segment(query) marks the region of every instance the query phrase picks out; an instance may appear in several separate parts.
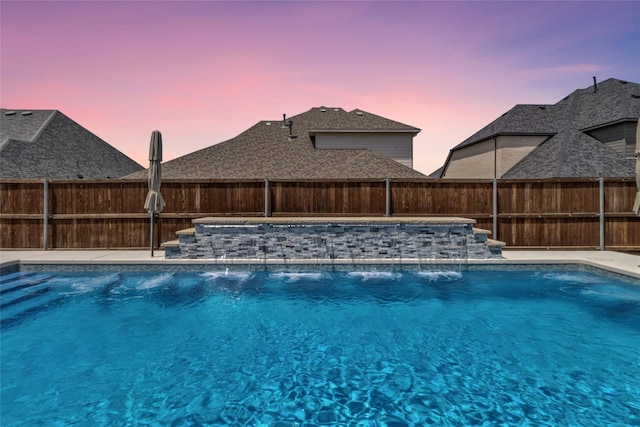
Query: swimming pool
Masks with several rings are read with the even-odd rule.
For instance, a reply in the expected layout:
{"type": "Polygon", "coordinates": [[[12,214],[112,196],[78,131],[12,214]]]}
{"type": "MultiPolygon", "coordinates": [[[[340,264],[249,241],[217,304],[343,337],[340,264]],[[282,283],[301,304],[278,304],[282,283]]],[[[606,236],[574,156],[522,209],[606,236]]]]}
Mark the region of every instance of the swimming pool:
{"type": "Polygon", "coordinates": [[[459,268],[422,271],[415,269],[377,269],[373,266],[349,271],[211,269],[207,271],[137,271],[19,272],[2,276],[1,415],[2,425],[287,426],[341,425],[364,426],[480,425],[640,425],[640,287],[581,268],[502,271],[489,267],[475,271],[459,268]]]}

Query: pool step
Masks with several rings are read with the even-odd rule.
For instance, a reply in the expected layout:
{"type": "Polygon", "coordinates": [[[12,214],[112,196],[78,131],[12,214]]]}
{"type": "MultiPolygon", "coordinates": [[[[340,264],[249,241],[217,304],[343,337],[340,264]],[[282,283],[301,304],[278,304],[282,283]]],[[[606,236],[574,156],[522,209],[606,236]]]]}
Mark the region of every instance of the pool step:
{"type": "Polygon", "coordinates": [[[23,272],[19,271],[10,274],[4,275],[0,277],[0,286],[9,283],[13,281],[18,280],[32,276],[36,274],[35,272],[23,272]]]}
{"type": "Polygon", "coordinates": [[[506,243],[493,239],[487,237],[492,234],[492,231],[484,229],[477,228],[473,227],[473,233],[477,240],[485,241],[489,246],[497,246],[502,247],[506,245],[506,243]]]}
{"type": "Polygon", "coordinates": [[[53,277],[50,276],[32,273],[16,274],[13,279],[5,281],[0,289],[0,327],[5,328],[16,324],[33,315],[57,305],[63,301],[64,297],[54,291],[49,281],[53,277]]]}
{"type": "Polygon", "coordinates": [[[507,244],[504,242],[492,239],[487,239],[487,245],[490,246],[501,247],[501,248],[505,246],[507,244]]]}
{"type": "Polygon", "coordinates": [[[184,241],[195,241],[196,237],[196,233],[195,226],[191,228],[185,229],[177,231],[176,234],[178,238],[173,240],[162,243],[161,248],[165,250],[165,258],[169,253],[169,258],[175,257],[179,257],[181,252],[180,245],[181,240],[184,241]]]}
{"type": "Polygon", "coordinates": [[[49,293],[50,298],[43,301],[38,299],[28,301],[34,303],[29,305],[28,304],[17,306],[21,310],[14,310],[14,307],[11,307],[7,310],[2,310],[0,318],[0,328],[4,329],[15,325],[39,313],[50,309],[60,304],[64,301],[65,297],[57,295],[54,293],[49,293]]]}
{"type": "Polygon", "coordinates": [[[14,298],[9,298],[3,297],[0,301],[0,310],[4,310],[8,307],[36,298],[52,290],[51,286],[44,283],[39,286],[30,287],[28,292],[15,292],[9,295],[10,297],[12,296],[14,298]]]}
{"type": "Polygon", "coordinates": [[[161,247],[163,248],[170,247],[175,247],[179,246],[181,236],[182,237],[191,237],[195,238],[196,234],[196,231],[194,227],[186,229],[180,230],[175,233],[178,238],[173,240],[162,243],[161,247]]]}
{"type": "Polygon", "coordinates": [[[196,235],[196,231],[195,227],[191,227],[193,228],[189,228],[181,230],[180,230],[175,233],[178,237],[179,238],[184,236],[187,237],[191,237],[191,236],[195,237],[196,235]]]}
{"type": "Polygon", "coordinates": [[[6,283],[3,283],[0,287],[0,294],[1,296],[38,285],[52,278],[52,276],[43,275],[39,275],[29,274],[6,283]]]}
{"type": "Polygon", "coordinates": [[[483,229],[473,227],[472,231],[476,242],[486,245],[486,246],[490,253],[497,257],[501,257],[502,253],[502,248],[506,245],[505,243],[491,238],[487,237],[493,233],[489,230],[483,229]]]}
{"type": "Polygon", "coordinates": [[[168,241],[161,244],[161,248],[164,249],[168,248],[169,247],[179,247],[179,239],[175,239],[175,240],[168,241]]]}

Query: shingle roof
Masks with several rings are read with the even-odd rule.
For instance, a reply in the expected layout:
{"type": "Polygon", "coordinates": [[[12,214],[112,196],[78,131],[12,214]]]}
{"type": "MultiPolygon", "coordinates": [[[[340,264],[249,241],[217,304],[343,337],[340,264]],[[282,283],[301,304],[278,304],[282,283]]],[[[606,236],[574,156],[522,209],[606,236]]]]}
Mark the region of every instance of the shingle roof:
{"type": "Polygon", "coordinates": [[[117,178],[142,169],[140,165],[57,110],[18,110],[0,109],[0,157],[1,161],[0,178],[29,179],[52,178],[50,179],[85,178],[117,178]]]}
{"type": "Polygon", "coordinates": [[[411,132],[418,133],[420,129],[361,110],[357,109],[347,112],[341,108],[333,108],[320,107],[313,108],[306,113],[310,118],[312,116],[313,123],[309,125],[309,132],[320,131],[394,131],[411,132]]]}
{"type": "Polygon", "coordinates": [[[2,136],[0,142],[0,147],[4,146],[6,142],[11,139],[21,141],[31,141],[35,140],[38,133],[54,116],[56,110],[14,110],[0,109],[0,133],[2,136]]]}
{"type": "Polygon", "coordinates": [[[614,79],[608,79],[594,86],[577,90],[554,105],[517,105],[506,113],[452,149],[452,151],[501,135],[547,135],[551,138],[537,148],[502,176],[506,178],[592,177],[597,176],[631,176],[635,174],[633,160],[625,159],[603,143],[589,136],[584,132],[595,128],[624,121],[637,121],[640,114],[640,84],[614,79]]]}
{"type": "Polygon", "coordinates": [[[555,105],[559,107],[563,104],[569,104],[573,101],[575,128],[584,129],[616,122],[627,119],[637,120],[640,115],[640,84],[614,79],[609,79],[597,84],[597,90],[592,86],[588,88],[577,90],[555,105]]]}
{"type": "MultiPolygon", "coordinates": [[[[400,131],[416,133],[419,129],[365,112],[361,115],[355,110],[348,113],[344,109],[319,107],[286,119],[293,121],[291,132],[294,138],[289,138],[289,128],[283,125],[283,120],[261,121],[234,138],[175,159],[162,163],[162,177],[171,179],[329,179],[360,178],[364,179],[383,178],[426,178],[424,175],[372,150],[319,150],[314,148],[310,130],[323,131],[329,130],[350,131],[400,131]]],[[[146,171],[130,175],[125,178],[146,178],[146,171]]]]}
{"type": "Polygon", "coordinates": [[[625,159],[608,146],[593,138],[581,133],[574,133],[566,137],[562,134],[557,135],[543,144],[522,160],[502,177],[506,179],[520,179],[550,177],[609,177],[634,176],[635,160],[625,159]]]}
{"type": "Polygon", "coordinates": [[[548,105],[527,105],[521,104],[517,105],[497,119],[455,147],[454,150],[468,146],[495,136],[504,135],[522,134],[537,135],[552,135],[556,133],[557,127],[557,118],[551,111],[552,106],[548,105]]]}

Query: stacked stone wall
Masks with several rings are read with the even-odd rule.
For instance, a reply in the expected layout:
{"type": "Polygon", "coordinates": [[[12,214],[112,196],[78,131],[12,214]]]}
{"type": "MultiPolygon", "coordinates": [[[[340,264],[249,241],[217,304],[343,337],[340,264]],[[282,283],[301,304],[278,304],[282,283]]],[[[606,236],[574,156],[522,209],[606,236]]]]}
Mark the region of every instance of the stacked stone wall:
{"type": "Polygon", "coordinates": [[[181,235],[178,247],[167,247],[166,258],[206,259],[289,260],[351,260],[356,261],[380,259],[392,259],[400,261],[404,259],[484,259],[501,257],[501,248],[487,245],[487,234],[474,234],[472,223],[432,224],[415,223],[381,224],[328,223],[324,224],[310,223],[275,224],[266,222],[258,224],[195,224],[195,233],[181,235]]]}

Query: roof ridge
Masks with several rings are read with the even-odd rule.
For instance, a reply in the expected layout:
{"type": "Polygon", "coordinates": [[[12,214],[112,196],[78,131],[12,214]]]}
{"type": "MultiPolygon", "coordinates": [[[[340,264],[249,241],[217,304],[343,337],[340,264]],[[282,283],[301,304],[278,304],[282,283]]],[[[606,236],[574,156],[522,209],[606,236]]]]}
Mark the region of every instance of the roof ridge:
{"type": "Polygon", "coordinates": [[[560,130],[557,134],[561,134],[563,130],[569,133],[568,137],[561,140],[559,153],[556,162],[555,172],[557,176],[561,176],[561,171],[565,163],[567,155],[567,146],[574,138],[573,132],[571,132],[574,123],[577,107],[578,100],[578,96],[574,96],[571,100],[571,104],[569,108],[569,112],[564,129],[560,130]]]}
{"type": "MultiPolygon", "coordinates": [[[[630,111],[631,109],[632,104],[632,100],[631,102],[632,97],[627,94],[627,96],[622,96],[621,98],[624,110],[625,111],[630,111]]],[[[618,81],[621,85],[623,82],[622,80],[618,80],[618,81]]],[[[624,82],[624,84],[628,84],[628,82],[624,82]]],[[[608,79],[611,80],[613,79],[608,79]]]]}
{"type": "Polygon", "coordinates": [[[6,138],[5,138],[1,141],[0,142],[0,153],[4,147],[11,141],[15,139],[8,137],[6,138]]]}
{"type": "Polygon", "coordinates": [[[320,111],[324,110],[326,111],[331,110],[335,112],[339,112],[341,111],[345,113],[347,113],[348,112],[341,107],[332,107],[320,106],[318,107],[312,107],[309,109],[300,113],[294,115],[290,117],[286,117],[292,119],[309,113],[313,113],[315,111],[320,111]]]}
{"type": "Polygon", "coordinates": [[[351,111],[347,112],[350,115],[355,115],[359,116],[365,114],[397,124],[410,128],[420,131],[421,131],[421,129],[411,125],[392,119],[364,110],[360,108],[356,108],[351,111]]]}
{"type": "Polygon", "coordinates": [[[511,108],[504,113],[497,119],[490,123],[491,128],[491,132],[490,137],[494,137],[502,132],[508,122],[510,118],[514,113],[515,110],[521,106],[527,104],[517,104],[511,108]],[[499,126],[494,126],[497,124],[499,126]]]}
{"type": "Polygon", "coordinates": [[[52,110],[51,114],[49,116],[42,124],[39,129],[35,132],[33,136],[30,140],[29,142],[33,142],[37,140],[39,138],[46,128],[51,122],[55,116],[58,111],[59,110],[52,110]]]}

